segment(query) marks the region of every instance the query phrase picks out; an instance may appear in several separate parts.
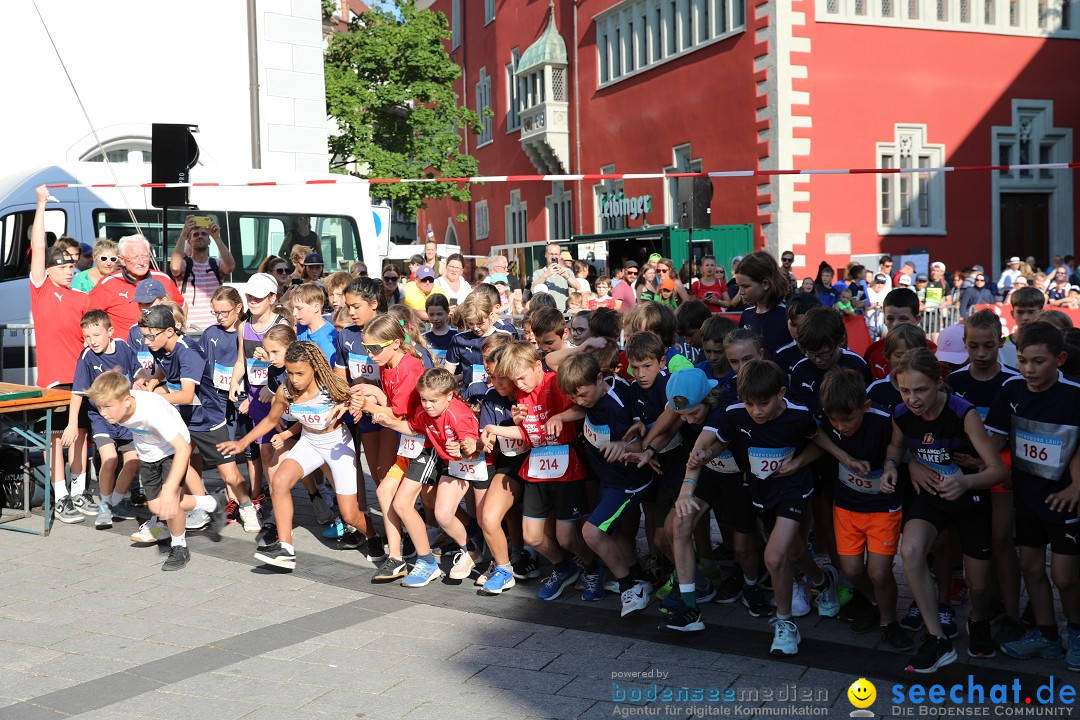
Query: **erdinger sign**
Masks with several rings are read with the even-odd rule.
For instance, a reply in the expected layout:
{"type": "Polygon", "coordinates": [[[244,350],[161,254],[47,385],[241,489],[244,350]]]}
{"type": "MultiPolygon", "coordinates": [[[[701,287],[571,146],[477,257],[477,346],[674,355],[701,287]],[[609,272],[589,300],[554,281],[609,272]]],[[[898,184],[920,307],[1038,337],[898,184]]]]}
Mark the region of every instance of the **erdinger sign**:
{"type": "Polygon", "coordinates": [[[601,195],[599,199],[600,207],[600,218],[605,219],[627,216],[633,220],[640,215],[644,215],[652,210],[652,195],[645,195],[628,197],[621,192],[601,195]]]}

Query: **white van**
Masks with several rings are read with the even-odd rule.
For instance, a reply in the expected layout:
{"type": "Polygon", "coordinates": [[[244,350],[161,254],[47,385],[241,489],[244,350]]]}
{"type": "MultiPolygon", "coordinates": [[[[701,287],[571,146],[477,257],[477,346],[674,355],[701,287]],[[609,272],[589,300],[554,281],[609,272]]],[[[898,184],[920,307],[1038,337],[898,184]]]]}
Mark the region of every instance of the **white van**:
{"type": "MultiPolygon", "coordinates": [[[[233,184],[290,181],[290,176],[280,172],[258,171],[229,172],[199,165],[194,182],[216,182],[228,185],[190,188],[190,201],[198,210],[169,208],[165,219],[162,210],[151,205],[151,189],[137,187],[57,188],[49,191],[58,201],[47,204],[46,232],[70,236],[91,246],[99,236],[115,239],[140,232],[149,239],[158,268],[165,268],[187,213],[211,216],[222,229],[222,236],[236,260],[236,270],[225,280],[231,284],[243,283],[269,254],[277,254],[297,215],[309,217],[311,229],[320,236],[326,271],[347,270],[354,261],[363,260],[377,273],[381,264],[380,246],[385,247],[389,233],[388,213],[371,205],[367,182],[344,175],[304,176],[297,181],[336,179],[334,184],[239,186],[233,184]]],[[[35,210],[35,188],[41,184],[139,185],[150,181],[150,165],[112,164],[116,179],[105,164],[91,162],[29,169],[0,178],[0,326],[30,323],[29,284],[29,236],[35,210]]],[[[24,331],[4,328],[2,346],[3,380],[24,382],[24,331]]],[[[31,367],[35,365],[31,332],[31,367]]]]}

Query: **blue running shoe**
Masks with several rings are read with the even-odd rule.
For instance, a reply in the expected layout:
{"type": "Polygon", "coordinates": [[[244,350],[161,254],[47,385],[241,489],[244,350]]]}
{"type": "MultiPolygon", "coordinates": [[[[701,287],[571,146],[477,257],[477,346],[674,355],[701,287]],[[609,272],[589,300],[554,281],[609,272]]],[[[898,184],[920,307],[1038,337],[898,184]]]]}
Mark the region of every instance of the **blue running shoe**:
{"type": "Polygon", "coordinates": [[[541,600],[554,600],[558,598],[565,589],[573,584],[579,576],[580,572],[578,568],[575,564],[571,563],[567,569],[560,571],[556,568],[552,568],[550,574],[542,581],[538,596],[541,600]]]}
{"type": "Polygon", "coordinates": [[[333,522],[323,531],[322,536],[328,539],[337,539],[342,537],[345,535],[346,529],[345,525],[340,518],[335,518],[333,522]]]}
{"type": "Polygon", "coordinates": [[[999,647],[1004,654],[1010,657],[1024,660],[1037,658],[1042,659],[1058,659],[1062,657],[1063,650],[1060,638],[1053,640],[1047,638],[1039,629],[1033,629],[1016,641],[1004,643],[999,647]]]}
{"type": "Polygon", "coordinates": [[[444,574],[437,562],[425,560],[419,557],[413,567],[406,577],[402,580],[401,585],[405,587],[415,588],[425,586],[434,580],[441,578],[444,574]]]}
{"type": "Polygon", "coordinates": [[[1066,657],[1066,667],[1071,671],[1080,671],[1080,631],[1072,630],[1071,627],[1068,631],[1069,642],[1068,651],[1066,657]]]}
{"type": "Polygon", "coordinates": [[[495,566],[490,577],[482,587],[481,592],[486,595],[497,595],[514,587],[516,583],[512,570],[495,566]]]}
{"type": "Polygon", "coordinates": [[[584,585],[582,596],[582,600],[588,602],[595,602],[603,599],[605,590],[603,581],[605,574],[602,564],[597,563],[599,567],[599,571],[594,573],[587,570],[582,571],[580,576],[584,585]]]}

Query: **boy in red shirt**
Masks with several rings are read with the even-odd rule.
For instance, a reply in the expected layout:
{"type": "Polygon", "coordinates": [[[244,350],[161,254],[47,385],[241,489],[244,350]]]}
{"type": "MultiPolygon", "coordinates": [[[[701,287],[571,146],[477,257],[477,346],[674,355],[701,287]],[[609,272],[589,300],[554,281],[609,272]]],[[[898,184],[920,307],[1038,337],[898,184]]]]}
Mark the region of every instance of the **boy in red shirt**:
{"type": "MultiPolygon", "coordinates": [[[[523,533],[525,542],[553,563],[552,571],[543,581],[538,596],[544,600],[554,600],[579,578],[580,570],[573,560],[575,554],[588,567],[595,568],[594,555],[582,537],[581,526],[589,511],[584,479],[585,467],[571,445],[580,433],[580,422],[549,423],[550,419],[574,405],[558,388],[555,372],[545,371],[539,353],[529,343],[513,342],[503,350],[498,363],[498,374],[512,380],[518,388],[518,402],[513,409],[513,419],[518,425],[512,427],[489,425],[485,428],[488,434],[526,440],[531,449],[519,473],[525,482],[523,497],[523,533]],[[546,532],[546,519],[553,512],[556,522],[555,538],[546,532]]],[[[590,571],[585,580],[587,595],[592,581],[599,587],[600,573],[590,571]]]]}
{"type": "MultiPolygon", "coordinates": [[[[882,303],[883,320],[887,333],[895,325],[903,324],[920,325],[921,317],[919,298],[910,288],[900,287],[888,292],[882,303]]],[[[885,338],[882,337],[870,345],[863,357],[869,366],[874,380],[879,380],[889,377],[891,368],[885,354],[885,338]]],[[[928,342],[928,349],[932,352],[936,352],[936,343],[928,342]]]]}

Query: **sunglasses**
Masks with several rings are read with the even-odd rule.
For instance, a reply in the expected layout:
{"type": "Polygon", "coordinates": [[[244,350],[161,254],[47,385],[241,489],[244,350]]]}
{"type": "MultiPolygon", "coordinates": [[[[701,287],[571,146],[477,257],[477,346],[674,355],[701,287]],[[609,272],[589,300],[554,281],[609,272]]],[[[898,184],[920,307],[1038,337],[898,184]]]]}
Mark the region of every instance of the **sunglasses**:
{"type": "Polygon", "coordinates": [[[418,281],[418,282],[423,283],[433,283],[435,279],[431,278],[424,278],[419,280],[418,281]]]}
{"type": "Polygon", "coordinates": [[[274,273],[280,275],[288,275],[289,273],[288,269],[284,268],[281,268],[273,270],[274,273]]]}
{"type": "Polygon", "coordinates": [[[118,261],[118,256],[100,256],[96,259],[101,262],[110,262],[114,263],[118,261]]]}
{"type": "Polygon", "coordinates": [[[362,346],[369,357],[379,354],[384,349],[393,343],[395,341],[391,340],[376,344],[363,343],[362,346]]]}
{"type": "Polygon", "coordinates": [[[395,282],[399,280],[399,276],[395,275],[384,275],[382,280],[389,282],[395,282]]]}

